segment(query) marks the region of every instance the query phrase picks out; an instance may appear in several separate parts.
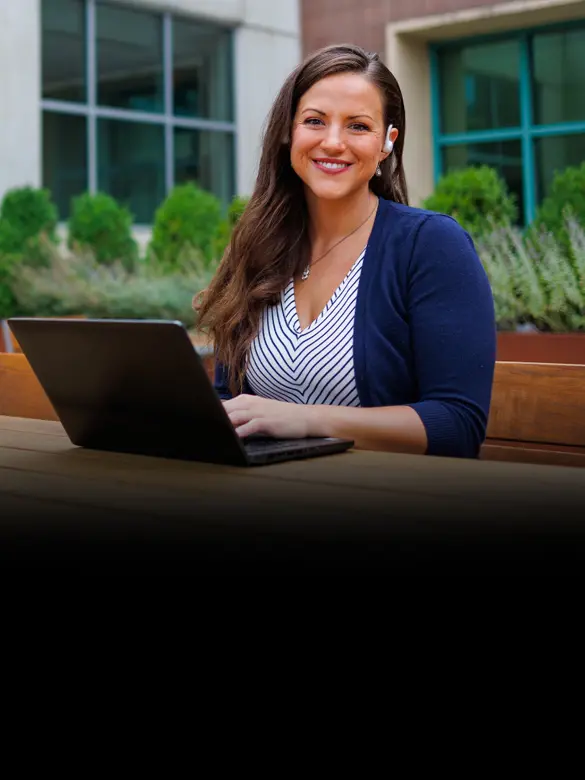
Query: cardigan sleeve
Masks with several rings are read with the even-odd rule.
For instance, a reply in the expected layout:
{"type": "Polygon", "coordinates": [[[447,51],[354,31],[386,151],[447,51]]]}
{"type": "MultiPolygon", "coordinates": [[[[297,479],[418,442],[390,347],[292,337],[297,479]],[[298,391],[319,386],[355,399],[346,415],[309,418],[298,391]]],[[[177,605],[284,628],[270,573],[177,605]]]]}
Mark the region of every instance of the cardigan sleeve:
{"type": "Polygon", "coordinates": [[[232,398],[232,394],[229,389],[228,374],[227,368],[223,364],[216,360],[214,375],[214,387],[221,400],[228,400],[232,398]]]}
{"type": "Polygon", "coordinates": [[[425,427],[428,440],[428,454],[462,457],[477,457],[485,437],[490,404],[496,355],[496,329],[493,298],[489,281],[469,235],[450,217],[433,213],[418,228],[410,263],[408,307],[419,400],[409,405],[418,413],[425,427]]]}
{"type": "MultiPolygon", "coordinates": [[[[218,361],[215,362],[214,379],[213,385],[221,400],[228,400],[233,397],[229,387],[228,372],[227,367],[218,361]]],[[[244,376],[243,393],[254,395],[254,393],[246,378],[244,376]]]]}

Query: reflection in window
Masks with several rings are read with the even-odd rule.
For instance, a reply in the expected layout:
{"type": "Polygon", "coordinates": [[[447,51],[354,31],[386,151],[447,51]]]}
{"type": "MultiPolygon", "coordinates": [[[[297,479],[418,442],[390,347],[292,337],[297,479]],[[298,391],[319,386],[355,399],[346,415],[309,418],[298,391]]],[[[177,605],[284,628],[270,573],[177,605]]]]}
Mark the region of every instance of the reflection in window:
{"type": "Polygon", "coordinates": [[[87,168],[87,122],[86,117],[48,112],[43,113],[43,186],[49,189],[57,206],[60,220],[68,219],[70,212],[72,198],[85,191],[88,185],[87,168]]]}
{"type": "Polygon", "coordinates": [[[163,90],[162,16],[123,8],[101,5],[96,5],[97,43],[97,101],[99,105],[152,112],[162,112],[164,107],[163,90]]]}
{"type": "Polygon", "coordinates": [[[165,191],[164,160],[164,130],[162,126],[142,123],[100,119],[98,123],[98,189],[108,193],[130,209],[136,223],[151,223],[156,209],[164,199],[165,191]]]}
{"type": "Polygon", "coordinates": [[[515,196],[518,209],[518,219],[522,222],[524,210],[524,203],[522,169],[522,154],[520,141],[505,141],[488,143],[448,146],[443,149],[443,158],[444,170],[447,171],[474,165],[487,165],[496,169],[505,181],[511,193],[515,196]]]}
{"type": "Polygon", "coordinates": [[[86,102],[85,35],[85,6],[82,0],[42,0],[42,98],[65,101],[86,102]]]}
{"type": "Polygon", "coordinates": [[[546,197],[550,192],[551,185],[556,171],[561,171],[570,166],[578,166],[585,161],[585,133],[565,136],[552,136],[536,140],[536,155],[537,189],[540,199],[546,197]]]}
{"type": "Polygon", "coordinates": [[[232,119],[231,36],[230,31],[220,27],[175,19],[173,25],[173,52],[174,112],[177,116],[197,117],[229,121],[232,119]]]}
{"type": "Polygon", "coordinates": [[[175,130],[175,178],[177,185],[189,181],[195,182],[202,188],[213,193],[227,206],[233,195],[233,135],[229,133],[194,130],[180,128],[175,130]]]}
{"type": "Polygon", "coordinates": [[[504,41],[444,50],[439,54],[439,68],[442,133],[460,133],[469,131],[520,126],[519,89],[519,41],[504,41]]]}
{"type": "Polygon", "coordinates": [[[535,35],[532,46],[533,70],[533,79],[535,123],[544,124],[585,120],[585,29],[535,35]]]}

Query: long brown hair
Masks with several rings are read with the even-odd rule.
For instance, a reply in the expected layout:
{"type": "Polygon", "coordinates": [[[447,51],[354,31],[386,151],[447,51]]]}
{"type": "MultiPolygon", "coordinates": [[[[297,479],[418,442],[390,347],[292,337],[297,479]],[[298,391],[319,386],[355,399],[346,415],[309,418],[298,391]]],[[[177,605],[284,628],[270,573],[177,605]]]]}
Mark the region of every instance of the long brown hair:
{"type": "Polygon", "coordinates": [[[228,379],[232,394],[241,392],[248,349],[257,332],[264,307],[276,304],[289,281],[306,263],[310,253],[309,220],[302,182],[290,165],[290,138],[292,122],[300,99],[315,83],[326,77],[341,73],[362,73],[378,88],[382,97],[386,126],[391,123],[400,131],[392,153],[381,165],[382,175],[373,177],[369,185],[375,195],[407,205],[407,190],[402,161],[405,135],[405,110],[400,88],[395,78],[375,53],[369,53],[354,45],[333,45],[313,53],[286,79],[272,107],[265,129],[258,173],[253,193],[234,230],[217,272],[208,288],[197,301],[198,327],[211,335],[217,359],[228,369],[228,379]]]}

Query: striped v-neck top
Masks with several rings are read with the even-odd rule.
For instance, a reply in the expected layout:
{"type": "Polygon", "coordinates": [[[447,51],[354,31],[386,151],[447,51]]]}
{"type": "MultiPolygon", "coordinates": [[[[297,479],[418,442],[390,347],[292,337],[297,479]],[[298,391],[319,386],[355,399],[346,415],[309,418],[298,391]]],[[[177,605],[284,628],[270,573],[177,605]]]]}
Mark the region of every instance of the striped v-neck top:
{"type": "Polygon", "coordinates": [[[258,333],[250,348],[246,372],[246,378],[253,392],[262,397],[294,403],[360,406],[355,377],[353,347],[354,320],[359,280],[366,249],[364,249],[317,318],[305,328],[301,329],[296,309],[294,280],[290,280],[277,305],[266,308],[262,316],[258,333]]]}

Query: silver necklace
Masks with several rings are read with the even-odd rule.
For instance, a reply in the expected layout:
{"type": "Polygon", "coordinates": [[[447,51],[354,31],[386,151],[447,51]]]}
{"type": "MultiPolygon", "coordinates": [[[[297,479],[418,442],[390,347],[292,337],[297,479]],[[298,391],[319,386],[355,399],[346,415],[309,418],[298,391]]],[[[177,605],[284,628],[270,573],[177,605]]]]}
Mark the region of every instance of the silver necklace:
{"type": "Polygon", "coordinates": [[[337,242],[324,253],[311,263],[309,262],[302,273],[301,280],[304,281],[309,277],[311,269],[315,264],[321,260],[340,244],[356,232],[370,219],[377,207],[378,203],[377,198],[374,208],[365,220],[353,230],[337,242]]]}

